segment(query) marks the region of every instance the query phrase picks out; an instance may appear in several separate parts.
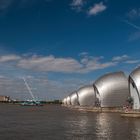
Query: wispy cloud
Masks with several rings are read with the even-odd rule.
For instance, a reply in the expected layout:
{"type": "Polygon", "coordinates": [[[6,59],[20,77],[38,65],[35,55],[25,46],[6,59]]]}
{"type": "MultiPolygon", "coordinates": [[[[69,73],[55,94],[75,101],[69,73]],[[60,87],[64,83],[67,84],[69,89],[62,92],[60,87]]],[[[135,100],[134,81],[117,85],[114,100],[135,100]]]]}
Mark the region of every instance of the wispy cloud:
{"type": "Polygon", "coordinates": [[[38,56],[34,57],[34,56],[30,58],[23,58],[23,59],[19,61],[18,66],[22,68],[35,70],[44,71],[60,72],[64,72],[69,73],[75,71],[75,72],[83,67],[82,66],[77,60],[76,60],[72,58],[55,58],[54,56],[50,55],[51,56],[41,57],[38,56]]]}
{"type": "Polygon", "coordinates": [[[19,55],[13,54],[0,56],[0,86],[1,92],[14,98],[23,99],[30,99],[30,96],[21,78],[12,78],[11,73],[8,78],[7,75],[6,71],[12,73],[13,77],[19,77],[25,75],[28,82],[32,88],[33,91],[36,97],[39,97],[45,99],[47,96],[47,99],[55,99],[62,98],[66,95],[72,91],[77,89],[77,88],[92,82],[90,80],[73,77],[71,77],[67,79],[57,79],[53,80],[49,79],[48,78],[47,76],[49,72],[59,73],[76,74],[86,74],[90,72],[94,72],[95,70],[99,70],[109,68],[116,66],[120,64],[128,65],[133,64],[137,64],[137,66],[140,61],[139,60],[135,60],[130,57],[127,55],[115,56],[108,61],[107,62],[103,56],[101,56],[95,57],[91,56],[87,53],[80,53],[82,54],[79,59],[63,57],[56,57],[52,55],[48,56],[30,55],[19,55]],[[15,72],[10,67],[14,67],[15,72]],[[31,76],[26,74],[29,74],[31,71],[31,76]],[[13,73],[16,73],[16,75],[13,75],[13,73]],[[18,72],[21,70],[21,73],[18,72]],[[12,63],[10,62],[14,62],[14,64],[12,63]],[[4,73],[2,72],[4,69],[4,73]]]}
{"type": "Polygon", "coordinates": [[[103,58],[102,57],[98,57],[84,56],[80,61],[80,63],[78,60],[71,58],[55,58],[55,57],[51,55],[51,56],[42,57],[36,56],[38,57],[27,58],[27,59],[25,58],[19,61],[18,66],[25,69],[30,69],[34,70],[50,72],[50,71],[53,72],[71,73],[86,73],[100,69],[103,69],[109,67],[115,66],[118,63],[114,62],[106,62],[102,63],[99,61],[103,58]]]}
{"type": "Polygon", "coordinates": [[[138,31],[136,31],[133,33],[129,35],[128,40],[129,42],[139,40],[140,38],[140,26],[137,25],[127,20],[122,20],[122,21],[133,28],[137,30],[138,31]]]}
{"type": "Polygon", "coordinates": [[[136,8],[131,10],[126,14],[127,18],[129,18],[131,20],[137,19],[140,18],[140,8],[136,8]]]}
{"type": "Polygon", "coordinates": [[[82,6],[84,2],[84,0],[73,0],[71,4],[73,6],[82,6]]]}
{"type": "Polygon", "coordinates": [[[138,26],[132,23],[127,20],[123,20],[123,22],[138,30],[140,30],[140,26],[138,26]]]}
{"type": "Polygon", "coordinates": [[[125,54],[121,56],[116,56],[112,58],[112,61],[123,61],[129,59],[129,56],[125,54]]]}
{"type": "Polygon", "coordinates": [[[0,62],[6,62],[19,60],[21,57],[17,55],[6,55],[4,56],[0,56],[0,62]]]}
{"type": "Polygon", "coordinates": [[[86,56],[90,54],[87,52],[82,52],[78,55],[81,56],[86,56]]]}
{"type": "Polygon", "coordinates": [[[135,41],[140,39],[140,31],[136,32],[135,32],[130,35],[129,36],[128,41],[130,42],[135,41]]]}
{"type": "Polygon", "coordinates": [[[140,60],[127,60],[129,61],[125,61],[125,63],[129,64],[133,64],[140,63],[140,60]]]}
{"type": "Polygon", "coordinates": [[[88,14],[88,15],[92,16],[90,15],[96,15],[106,10],[107,8],[107,6],[102,3],[104,2],[99,2],[101,3],[94,4],[94,6],[89,9],[88,14]]]}
{"type": "Polygon", "coordinates": [[[84,5],[86,0],[73,0],[71,4],[70,3],[71,8],[77,11],[81,11],[81,10],[84,5]]]}
{"type": "Polygon", "coordinates": [[[0,64],[12,62],[14,62],[15,63],[10,63],[10,65],[14,64],[15,67],[25,70],[29,70],[41,72],[48,72],[67,73],[81,73],[79,74],[86,73],[93,72],[93,71],[107,68],[116,66],[121,63],[124,63],[131,64],[135,62],[136,64],[136,61],[132,60],[129,56],[125,55],[119,56],[114,56],[110,61],[106,61],[104,57],[103,56],[95,57],[91,56],[86,53],[81,53],[85,55],[80,55],[80,60],[78,60],[74,58],[60,57],[56,57],[52,55],[46,56],[41,56],[35,55],[29,56],[21,55],[23,56],[14,55],[10,55],[0,56],[0,64]]]}
{"type": "Polygon", "coordinates": [[[121,56],[116,56],[112,58],[112,61],[116,62],[115,61],[119,63],[133,64],[136,64],[140,62],[140,60],[135,60],[128,56],[128,55],[125,54],[121,56]]]}

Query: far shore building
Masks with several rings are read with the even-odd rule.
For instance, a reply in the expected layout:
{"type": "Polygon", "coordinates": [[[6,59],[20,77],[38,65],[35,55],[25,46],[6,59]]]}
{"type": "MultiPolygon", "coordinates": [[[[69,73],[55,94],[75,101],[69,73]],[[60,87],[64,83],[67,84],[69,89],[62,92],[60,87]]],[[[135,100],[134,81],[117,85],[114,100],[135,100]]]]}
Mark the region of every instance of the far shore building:
{"type": "Polygon", "coordinates": [[[8,96],[6,96],[0,95],[0,102],[6,102],[10,101],[10,97],[8,96]]]}

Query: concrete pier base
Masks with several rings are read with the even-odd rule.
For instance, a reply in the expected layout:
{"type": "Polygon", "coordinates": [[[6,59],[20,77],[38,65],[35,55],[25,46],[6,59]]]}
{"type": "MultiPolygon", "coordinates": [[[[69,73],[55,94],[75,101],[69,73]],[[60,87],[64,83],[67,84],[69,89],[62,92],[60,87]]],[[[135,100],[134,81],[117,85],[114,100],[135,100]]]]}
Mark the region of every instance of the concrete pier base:
{"type": "Polygon", "coordinates": [[[68,106],[68,108],[75,110],[81,111],[92,112],[105,113],[110,113],[108,112],[113,113],[121,113],[123,111],[122,108],[108,108],[94,107],[88,107],[74,106],[68,106]]]}
{"type": "Polygon", "coordinates": [[[132,110],[130,111],[124,111],[121,113],[121,117],[127,117],[140,118],[140,110],[132,110]]]}
{"type": "Polygon", "coordinates": [[[73,110],[81,111],[88,112],[103,113],[120,113],[120,116],[123,117],[127,117],[140,118],[140,110],[125,110],[121,107],[111,108],[106,108],[96,107],[92,107],[78,106],[64,106],[66,107],[73,110]]]}

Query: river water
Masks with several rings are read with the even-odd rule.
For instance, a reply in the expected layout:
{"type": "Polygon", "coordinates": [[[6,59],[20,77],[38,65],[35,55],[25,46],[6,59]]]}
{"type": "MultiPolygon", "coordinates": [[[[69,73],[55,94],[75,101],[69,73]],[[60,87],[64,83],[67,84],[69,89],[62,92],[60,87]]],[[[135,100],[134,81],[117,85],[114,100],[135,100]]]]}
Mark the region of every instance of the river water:
{"type": "Polygon", "coordinates": [[[41,107],[27,107],[15,105],[8,105],[0,104],[0,140],[140,140],[140,119],[128,118],[121,118],[119,114],[115,113],[96,113],[71,110],[67,108],[56,105],[48,105],[41,107]]]}

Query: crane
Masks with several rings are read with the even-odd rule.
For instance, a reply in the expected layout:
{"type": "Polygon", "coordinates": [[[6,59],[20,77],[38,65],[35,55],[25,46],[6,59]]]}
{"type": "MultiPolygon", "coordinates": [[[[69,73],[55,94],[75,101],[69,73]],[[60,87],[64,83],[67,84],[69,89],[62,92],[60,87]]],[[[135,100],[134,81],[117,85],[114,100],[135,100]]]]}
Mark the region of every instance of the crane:
{"type": "Polygon", "coordinates": [[[37,102],[33,94],[31,89],[26,80],[25,77],[22,77],[23,80],[26,87],[27,87],[27,91],[28,89],[30,96],[31,94],[32,100],[33,101],[26,101],[21,104],[21,105],[26,106],[42,106],[42,105],[38,100],[37,102]]]}
{"type": "Polygon", "coordinates": [[[24,83],[27,88],[27,89],[29,92],[29,93],[31,96],[34,102],[35,101],[36,103],[36,100],[33,94],[31,89],[28,84],[24,76],[23,79],[24,83]]]}

